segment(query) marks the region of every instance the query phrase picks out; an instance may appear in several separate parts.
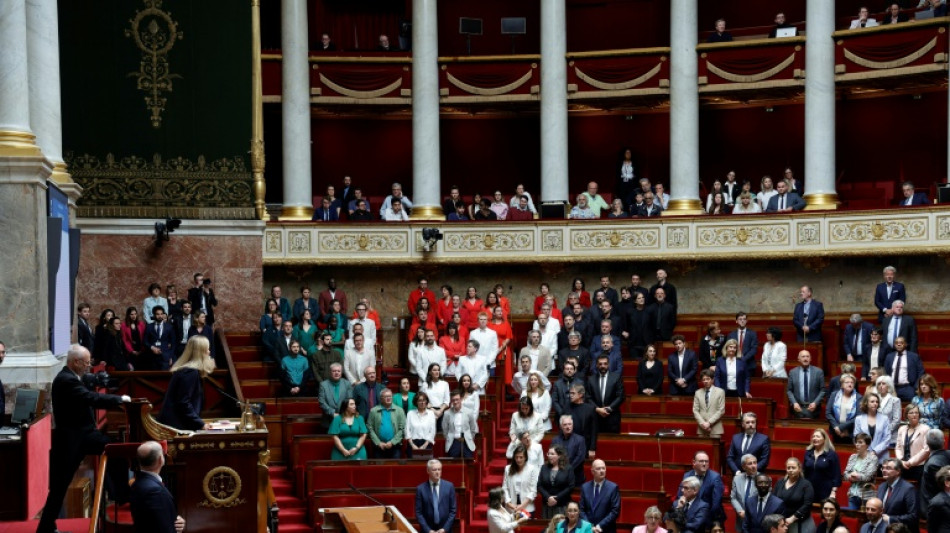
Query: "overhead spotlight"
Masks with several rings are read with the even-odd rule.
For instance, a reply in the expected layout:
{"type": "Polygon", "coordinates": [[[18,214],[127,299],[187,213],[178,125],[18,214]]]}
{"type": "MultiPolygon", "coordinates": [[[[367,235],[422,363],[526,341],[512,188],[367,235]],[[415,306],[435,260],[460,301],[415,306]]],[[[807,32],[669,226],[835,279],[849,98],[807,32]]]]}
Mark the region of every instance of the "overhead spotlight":
{"type": "Polygon", "coordinates": [[[165,222],[156,222],[154,227],[155,229],[155,243],[157,247],[162,247],[163,243],[169,240],[169,234],[174,232],[181,224],[182,220],[178,219],[166,218],[165,222]]]}
{"type": "Polygon", "coordinates": [[[431,252],[438,241],[443,239],[443,235],[438,228],[422,228],[422,236],[424,241],[423,246],[423,250],[426,252],[431,252]]]}

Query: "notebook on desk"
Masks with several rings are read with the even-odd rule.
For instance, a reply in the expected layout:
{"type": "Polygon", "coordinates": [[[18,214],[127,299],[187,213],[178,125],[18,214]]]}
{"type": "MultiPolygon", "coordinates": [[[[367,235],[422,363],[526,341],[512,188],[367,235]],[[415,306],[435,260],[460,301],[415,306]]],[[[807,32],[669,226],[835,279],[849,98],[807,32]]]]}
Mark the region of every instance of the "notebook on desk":
{"type": "Polygon", "coordinates": [[[0,437],[7,436],[12,436],[19,435],[20,431],[19,427],[5,426],[0,428],[0,437]]]}
{"type": "Polygon", "coordinates": [[[778,28],[776,31],[776,38],[780,38],[793,37],[797,35],[797,28],[793,27],[787,28],[778,28]]]}
{"type": "Polygon", "coordinates": [[[15,404],[11,418],[11,424],[17,424],[30,423],[35,420],[41,391],[37,389],[20,388],[15,390],[15,404]]]}

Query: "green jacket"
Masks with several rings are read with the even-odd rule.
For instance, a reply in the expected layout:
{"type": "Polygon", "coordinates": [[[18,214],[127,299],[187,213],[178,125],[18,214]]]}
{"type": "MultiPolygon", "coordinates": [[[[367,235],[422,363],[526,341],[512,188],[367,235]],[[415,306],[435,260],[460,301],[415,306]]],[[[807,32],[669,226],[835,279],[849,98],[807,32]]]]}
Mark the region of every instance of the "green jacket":
{"type": "MultiPolygon", "coordinates": [[[[370,438],[376,446],[383,444],[378,435],[381,425],[383,405],[377,405],[371,409],[368,418],[367,425],[370,438]]],[[[405,415],[401,408],[397,408],[394,404],[390,409],[392,413],[392,421],[394,432],[393,438],[389,442],[395,445],[399,445],[403,439],[406,420],[405,415]]]]}

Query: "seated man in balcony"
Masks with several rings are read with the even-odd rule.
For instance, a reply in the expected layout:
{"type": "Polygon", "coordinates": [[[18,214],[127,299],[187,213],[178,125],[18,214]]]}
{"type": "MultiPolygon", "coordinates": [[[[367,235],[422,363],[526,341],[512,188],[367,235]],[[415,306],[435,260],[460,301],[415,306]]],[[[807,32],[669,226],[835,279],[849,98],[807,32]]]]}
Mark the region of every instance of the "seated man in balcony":
{"type": "Polygon", "coordinates": [[[408,215],[403,208],[404,207],[402,201],[398,198],[393,198],[391,202],[391,207],[384,209],[382,215],[383,221],[408,221],[409,219],[408,215]]]}
{"type": "Polygon", "coordinates": [[[521,197],[523,196],[527,198],[528,208],[531,213],[534,214],[537,212],[530,193],[526,192],[523,184],[519,183],[516,187],[515,194],[510,198],[509,203],[510,207],[516,207],[521,197]]]}
{"type": "Polygon", "coordinates": [[[572,208],[569,217],[572,219],[594,219],[598,218],[598,214],[593,211],[589,206],[587,197],[583,194],[579,194],[576,198],[577,205],[572,208]]]}
{"type": "Polygon", "coordinates": [[[380,208],[380,212],[381,218],[387,209],[391,208],[392,202],[393,200],[398,199],[402,202],[402,207],[407,213],[411,213],[412,203],[410,199],[403,194],[401,183],[394,182],[392,186],[392,194],[386,197],[380,208]]]}
{"type": "Polygon", "coordinates": [[[317,47],[316,52],[326,52],[337,51],[337,46],[332,40],[328,33],[323,33],[321,36],[321,44],[317,47]]]}
{"type": "Polygon", "coordinates": [[[708,37],[707,42],[709,43],[732,42],[733,38],[731,34],[726,31],[726,20],[721,18],[715,21],[715,32],[708,37]]]}
{"type": "Polygon", "coordinates": [[[488,198],[482,198],[479,209],[474,213],[474,220],[483,221],[494,221],[498,220],[497,214],[491,209],[492,201],[488,198]]]}
{"type": "Polygon", "coordinates": [[[887,11],[881,24],[896,24],[899,22],[906,22],[909,20],[906,13],[901,13],[901,6],[896,1],[887,8],[887,11]]]}
{"type": "Polygon", "coordinates": [[[858,18],[852,21],[849,29],[855,29],[878,26],[876,19],[868,16],[869,14],[867,7],[861,6],[859,10],[858,18]]]}
{"type": "Polygon", "coordinates": [[[611,208],[604,199],[598,192],[599,188],[597,183],[593,181],[590,181],[587,187],[587,191],[581,194],[587,198],[587,204],[595,214],[595,218],[600,218],[602,211],[607,211],[611,208]]]}
{"type": "Polygon", "coordinates": [[[455,212],[451,213],[446,217],[447,221],[466,221],[470,220],[468,216],[467,209],[464,204],[460,204],[455,208],[455,212]]]}
{"type": "Polygon", "coordinates": [[[370,205],[368,200],[363,197],[362,189],[358,187],[354,187],[351,194],[352,198],[346,204],[348,213],[351,215],[359,208],[360,201],[362,200],[364,204],[364,210],[370,211],[370,205]]]}
{"type": "Polygon", "coordinates": [[[921,0],[919,4],[918,3],[918,8],[927,7],[932,11],[934,17],[938,17],[947,16],[948,12],[946,4],[946,0],[921,0]]]}
{"type": "Polygon", "coordinates": [[[329,198],[325,197],[321,201],[321,206],[315,210],[312,219],[313,221],[334,222],[339,220],[339,208],[333,206],[329,198]]]}
{"type": "MultiPolygon", "coordinates": [[[[775,17],[775,27],[769,32],[768,38],[776,38],[779,29],[794,28],[793,24],[788,24],[786,21],[786,15],[782,12],[778,12],[775,17]]],[[[792,34],[797,36],[797,30],[792,34]]]]}
{"type": "Polygon", "coordinates": [[[355,201],[355,209],[350,212],[349,220],[353,221],[373,221],[372,213],[368,209],[367,201],[361,198],[356,200],[355,201]]]}
{"type": "Polygon", "coordinates": [[[529,209],[528,197],[524,195],[519,195],[517,198],[517,206],[511,208],[508,212],[508,220],[513,221],[522,221],[533,220],[534,216],[530,208],[529,209]]]}
{"type": "Polygon", "coordinates": [[[389,39],[386,34],[381,34],[379,37],[377,51],[384,52],[398,52],[399,50],[398,46],[391,44],[389,39]]]}
{"type": "Polygon", "coordinates": [[[787,180],[781,180],[775,185],[778,193],[771,198],[765,211],[768,213],[777,212],[784,212],[801,211],[806,205],[805,201],[795,192],[789,192],[789,185],[787,180]]]}
{"type": "Polygon", "coordinates": [[[442,205],[443,213],[447,218],[454,213],[457,213],[459,206],[465,208],[465,202],[461,197],[459,188],[454,184],[450,189],[449,197],[444,200],[442,205]]]}
{"type": "Polygon", "coordinates": [[[662,183],[658,183],[654,186],[655,192],[655,199],[662,208],[664,210],[668,209],[668,205],[670,198],[670,194],[666,193],[664,187],[662,183]]]}
{"type": "Polygon", "coordinates": [[[655,202],[654,193],[648,191],[644,195],[644,204],[639,209],[638,216],[647,218],[660,216],[663,209],[659,204],[655,202]]]}
{"type": "Polygon", "coordinates": [[[925,193],[915,192],[915,188],[913,183],[909,181],[905,181],[902,185],[903,198],[900,205],[905,206],[929,205],[930,202],[925,193]]]}

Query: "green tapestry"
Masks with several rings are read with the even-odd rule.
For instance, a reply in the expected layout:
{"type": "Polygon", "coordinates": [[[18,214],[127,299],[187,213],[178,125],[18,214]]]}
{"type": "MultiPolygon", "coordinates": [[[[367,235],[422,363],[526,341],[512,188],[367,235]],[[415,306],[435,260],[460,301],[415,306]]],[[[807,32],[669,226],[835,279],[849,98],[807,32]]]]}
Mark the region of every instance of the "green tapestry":
{"type": "Polygon", "coordinates": [[[249,157],[252,109],[251,90],[251,0],[103,0],[94,3],[59,0],[64,157],[74,180],[85,189],[79,202],[80,216],[161,216],[166,214],[189,218],[254,218],[252,178],[249,157]]]}

